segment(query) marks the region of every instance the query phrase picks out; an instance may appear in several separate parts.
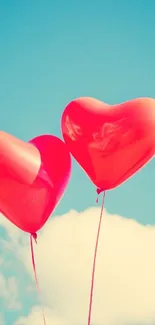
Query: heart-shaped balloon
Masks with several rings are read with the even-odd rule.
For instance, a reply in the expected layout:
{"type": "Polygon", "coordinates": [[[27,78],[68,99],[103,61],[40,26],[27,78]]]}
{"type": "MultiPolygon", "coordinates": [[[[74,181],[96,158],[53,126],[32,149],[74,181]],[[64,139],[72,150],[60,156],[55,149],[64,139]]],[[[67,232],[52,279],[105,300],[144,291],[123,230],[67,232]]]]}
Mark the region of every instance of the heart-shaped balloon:
{"type": "Polygon", "coordinates": [[[116,187],[133,175],[153,157],[155,153],[155,100],[150,98],[140,98],[116,105],[109,105],[93,98],[80,98],[69,103],[63,112],[61,125],[64,139],[71,153],[88,175],[94,184],[101,190],[108,190],[116,187]]]}
{"type": "Polygon", "coordinates": [[[49,135],[44,135],[36,137],[28,143],[26,143],[4,132],[0,132],[0,211],[13,223],[24,231],[34,234],[40,229],[41,229],[51,214],[62,197],[69,180],[71,168],[71,158],[69,152],[65,143],[55,136],[49,135]]]}

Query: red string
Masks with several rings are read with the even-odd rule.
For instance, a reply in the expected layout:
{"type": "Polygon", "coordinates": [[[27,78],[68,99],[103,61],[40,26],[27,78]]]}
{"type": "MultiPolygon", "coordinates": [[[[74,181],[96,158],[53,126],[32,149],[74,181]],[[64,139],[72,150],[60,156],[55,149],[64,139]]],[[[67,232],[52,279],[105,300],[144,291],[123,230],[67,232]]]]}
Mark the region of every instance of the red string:
{"type": "MultiPolygon", "coordinates": [[[[33,235],[32,233],[30,236],[30,243],[31,251],[32,263],[35,279],[36,285],[39,297],[40,297],[40,289],[38,280],[37,275],[35,261],[34,255],[33,242],[33,238],[37,244],[37,235],[35,234],[33,235]]],[[[46,325],[46,321],[44,311],[42,306],[41,305],[42,313],[43,321],[44,325],[46,325]]]]}
{"type": "Polygon", "coordinates": [[[105,190],[104,192],[102,202],[101,210],[100,214],[100,218],[99,221],[97,234],[95,247],[94,254],[93,264],[92,273],[91,285],[90,294],[89,310],[88,313],[88,323],[86,324],[90,325],[91,323],[92,306],[93,300],[94,281],[95,276],[96,262],[98,247],[100,232],[102,220],[103,214],[104,204],[105,194],[105,190]]]}

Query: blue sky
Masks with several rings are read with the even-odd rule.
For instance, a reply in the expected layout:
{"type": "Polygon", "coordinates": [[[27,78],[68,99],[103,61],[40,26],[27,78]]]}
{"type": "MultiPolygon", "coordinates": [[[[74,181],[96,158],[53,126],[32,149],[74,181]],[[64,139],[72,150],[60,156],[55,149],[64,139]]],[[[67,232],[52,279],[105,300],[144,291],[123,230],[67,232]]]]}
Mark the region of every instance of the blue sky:
{"type": "MultiPolygon", "coordinates": [[[[155,26],[154,14],[155,10],[155,4],[153,0],[135,1],[112,0],[106,1],[67,1],[33,0],[22,1],[0,0],[0,110],[1,114],[0,123],[0,128],[26,141],[39,134],[50,133],[61,137],[60,124],[60,118],[63,110],[67,103],[76,97],[91,96],[112,104],[138,97],[155,97],[155,40],[154,36],[155,26]]],[[[117,189],[107,193],[105,204],[107,210],[112,213],[117,213],[126,217],[135,219],[144,224],[155,224],[154,188],[155,177],[155,159],[151,162],[131,179],[117,189]]],[[[95,189],[79,166],[74,161],[71,180],[65,195],[54,214],[62,214],[71,209],[81,211],[90,206],[95,205],[96,195],[95,189]]],[[[21,277],[17,269],[13,271],[21,277]]]]}

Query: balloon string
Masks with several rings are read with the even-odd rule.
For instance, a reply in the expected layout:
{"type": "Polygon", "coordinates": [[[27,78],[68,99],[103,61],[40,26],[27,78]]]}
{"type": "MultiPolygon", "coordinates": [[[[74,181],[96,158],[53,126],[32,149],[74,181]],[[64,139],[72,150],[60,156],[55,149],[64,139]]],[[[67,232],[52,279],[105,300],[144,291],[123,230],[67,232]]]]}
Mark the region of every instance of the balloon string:
{"type": "Polygon", "coordinates": [[[105,190],[104,192],[102,202],[101,208],[100,217],[99,221],[97,234],[95,247],[94,254],[93,265],[92,272],[91,285],[90,294],[90,298],[88,314],[88,323],[86,324],[90,325],[91,323],[92,306],[93,300],[94,283],[95,276],[96,262],[98,247],[100,232],[102,221],[104,205],[105,194],[105,190]]]}
{"type": "MultiPolygon", "coordinates": [[[[37,239],[36,235],[32,236],[34,235],[30,235],[30,243],[31,251],[32,263],[35,279],[36,285],[39,297],[40,297],[40,289],[38,280],[37,275],[35,261],[34,253],[33,242],[33,237],[35,241],[37,244],[36,237],[37,239]]],[[[41,305],[42,313],[42,314],[44,325],[46,325],[46,321],[43,307],[41,305]]]]}

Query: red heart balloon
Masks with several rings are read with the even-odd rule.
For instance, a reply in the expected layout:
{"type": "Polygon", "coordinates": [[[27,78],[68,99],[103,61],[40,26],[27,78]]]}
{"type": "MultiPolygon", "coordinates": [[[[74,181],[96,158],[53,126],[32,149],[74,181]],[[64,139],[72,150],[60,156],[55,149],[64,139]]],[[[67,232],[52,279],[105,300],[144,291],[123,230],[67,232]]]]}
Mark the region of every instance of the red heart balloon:
{"type": "Polygon", "coordinates": [[[41,229],[60,200],[64,192],[69,180],[71,168],[71,158],[66,145],[57,137],[50,135],[43,135],[35,138],[28,143],[26,143],[4,132],[0,132],[0,211],[13,223],[21,229],[32,234],[36,233],[40,229],[41,229]]]}
{"type": "Polygon", "coordinates": [[[94,184],[101,190],[108,190],[116,187],[133,175],[153,157],[155,153],[155,100],[150,98],[142,98],[136,99],[117,105],[109,105],[93,98],[79,98],[68,104],[63,113],[62,118],[62,133],[65,141],[71,153],[88,175],[94,184]]]}

